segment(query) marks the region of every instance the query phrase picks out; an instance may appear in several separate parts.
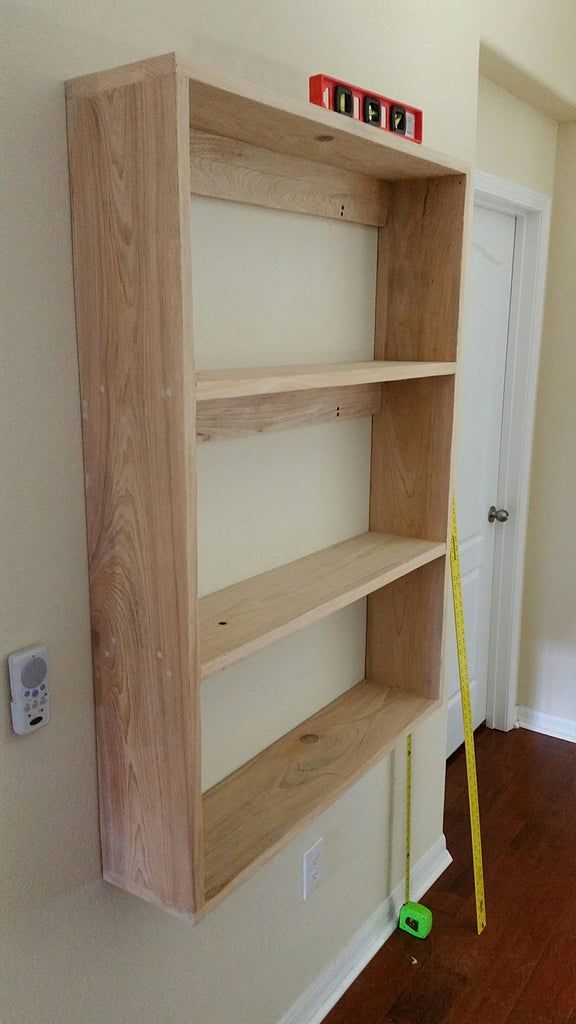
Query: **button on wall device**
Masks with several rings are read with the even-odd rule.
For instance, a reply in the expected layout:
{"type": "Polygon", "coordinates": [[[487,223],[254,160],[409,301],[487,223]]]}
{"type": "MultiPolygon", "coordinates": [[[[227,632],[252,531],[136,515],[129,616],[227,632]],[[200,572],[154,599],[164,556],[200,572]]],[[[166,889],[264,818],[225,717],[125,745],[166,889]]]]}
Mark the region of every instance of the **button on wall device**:
{"type": "Polygon", "coordinates": [[[19,735],[24,735],[46,725],[49,720],[48,651],[45,646],[29,647],[10,655],[8,660],[11,692],[11,711],[13,730],[19,735]],[[42,690],[41,701],[36,700],[30,701],[30,697],[37,698],[42,690]]]}

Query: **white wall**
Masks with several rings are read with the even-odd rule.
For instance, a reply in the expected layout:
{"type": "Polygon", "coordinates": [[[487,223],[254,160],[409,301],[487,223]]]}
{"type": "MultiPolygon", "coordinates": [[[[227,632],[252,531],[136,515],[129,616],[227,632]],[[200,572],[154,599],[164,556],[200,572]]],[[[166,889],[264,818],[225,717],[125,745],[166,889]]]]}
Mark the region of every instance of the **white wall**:
{"type": "MultiPolygon", "coordinates": [[[[409,0],[402,4],[361,0],[347,7],[327,1],[264,4],[251,0],[133,0],[120,4],[113,0],[8,0],[0,7],[4,101],[2,150],[3,226],[0,472],[2,499],[0,506],[0,656],[35,640],[47,643],[51,651],[53,722],[31,738],[18,739],[10,732],[6,679],[0,711],[2,1015],[3,1024],[273,1024],[383,900],[402,873],[402,759],[390,760],[371,773],[198,927],[188,926],[100,881],[80,429],[73,307],[63,83],[69,77],[173,49],[287,94],[305,98],[308,74],[325,71],[425,106],[425,137],[430,145],[471,160],[474,151],[478,36],[474,4],[409,0]],[[299,898],[301,852],[321,833],[327,841],[326,881],[307,904],[299,898]]],[[[293,434],[241,442],[202,453],[200,470],[203,587],[220,586],[223,567],[235,576],[309,548],[357,531],[365,520],[367,425],[357,422],[313,428],[307,452],[293,434]],[[227,469],[248,458],[255,492],[226,490],[227,469]],[[308,497],[306,531],[302,530],[302,504],[288,495],[277,468],[282,463],[308,497]],[[219,533],[219,510],[226,502],[236,514],[234,535],[219,533]],[[253,495],[266,486],[266,518],[253,495]],[[230,540],[241,550],[231,564],[230,540]]],[[[235,679],[246,700],[239,702],[224,677],[211,680],[205,698],[206,733],[205,782],[210,782],[309,709],[354,680],[361,662],[362,606],[263,653],[249,680],[240,665],[235,679]],[[249,707],[255,709],[256,726],[248,733],[249,707]],[[290,666],[305,666],[296,680],[290,666]]],[[[315,353],[364,351],[371,326],[364,316],[355,335],[347,327],[372,288],[373,236],[369,230],[306,221],[304,228],[332,262],[333,232],[338,227],[357,268],[351,306],[326,272],[316,283],[323,298],[310,338],[315,353]]],[[[431,846],[442,832],[444,716],[441,712],[417,733],[415,748],[415,858],[431,846]]],[[[245,212],[199,202],[194,208],[195,246],[204,243],[207,261],[221,256],[209,247],[216,223],[226,234],[231,261],[246,243],[245,212]]],[[[215,337],[207,303],[210,286],[199,271],[197,334],[207,362],[227,361],[231,305],[220,304],[215,337]]],[[[278,249],[276,214],[261,214],[249,251],[278,249]]],[[[264,336],[253,319],[242,335],[245,357],[254,358],[264,336]]],[[[296,340],[274,326],[278,355],[296,340]]],[[[285,217],[281,231],[295,232],[295,218],[285,217]]],[[[262,305],[249,309],[250,317],[262,316],[262,305]]]]}
{"type": "Polygon", "coordinates": [[[576,723],[576,548],[574,533],[574,510],[576,506],[576,335],[576,186],[574,174],[576,163],[576,125],[561,125],[559,129],[544,332],[539,384],[528,538],[520,674],[519,705],[576,723]]]}

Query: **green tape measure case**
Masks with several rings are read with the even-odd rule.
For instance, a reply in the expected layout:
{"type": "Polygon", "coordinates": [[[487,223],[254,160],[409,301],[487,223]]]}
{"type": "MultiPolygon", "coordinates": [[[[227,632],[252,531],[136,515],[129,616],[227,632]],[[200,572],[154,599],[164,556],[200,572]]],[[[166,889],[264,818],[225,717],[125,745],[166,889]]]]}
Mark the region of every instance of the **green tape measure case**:
{"type": "Polygon", "coordinates": [[[421,938],[426,938],[431,932],[433,921],[432,911],[420,903],[409,901],[403,905],[400,912],[399,927],[403,930],[416,937],[421,938]]]}

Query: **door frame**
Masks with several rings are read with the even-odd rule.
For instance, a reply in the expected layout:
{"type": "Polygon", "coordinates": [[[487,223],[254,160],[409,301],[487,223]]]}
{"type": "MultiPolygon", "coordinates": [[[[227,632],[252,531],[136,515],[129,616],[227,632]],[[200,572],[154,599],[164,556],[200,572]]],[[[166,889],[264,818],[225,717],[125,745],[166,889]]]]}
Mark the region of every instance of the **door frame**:
{"type": "Polygon", "coordinates": [[[515,726],[516,716],[521,623],[531,468],[550,226],[551,201],[549,197],[477,170],[474,180],[474,205],[515,216],[516,225],[504,393],[503,415],[498,480],[498,503],[509,510],[515,522],[515,530],[497,529],[495,541],[489,645],[486,725],[506,732],[515,726]]]}

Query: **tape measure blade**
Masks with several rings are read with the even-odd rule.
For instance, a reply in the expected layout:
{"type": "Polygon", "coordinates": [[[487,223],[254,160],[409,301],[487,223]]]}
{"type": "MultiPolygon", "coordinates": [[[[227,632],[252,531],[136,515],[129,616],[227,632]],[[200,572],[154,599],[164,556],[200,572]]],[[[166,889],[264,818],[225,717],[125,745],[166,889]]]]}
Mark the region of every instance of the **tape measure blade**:
{"type": "Polygon", "coordinates": [[[477,925],[479,935],[486,925],[486,915],[479,803],[472,714],[465,629],[455,501],[452,501],[450,547],[450,562],[456,639],[462,709],[472,843],[477,925]]]}
{"type": "Polygon", "coordinates": [[[412,792],[412,737],[409,733],[406,739],[406,812],[405,835],[405,903],[410,902],[411,849],[411,814],[412,792]]]}

